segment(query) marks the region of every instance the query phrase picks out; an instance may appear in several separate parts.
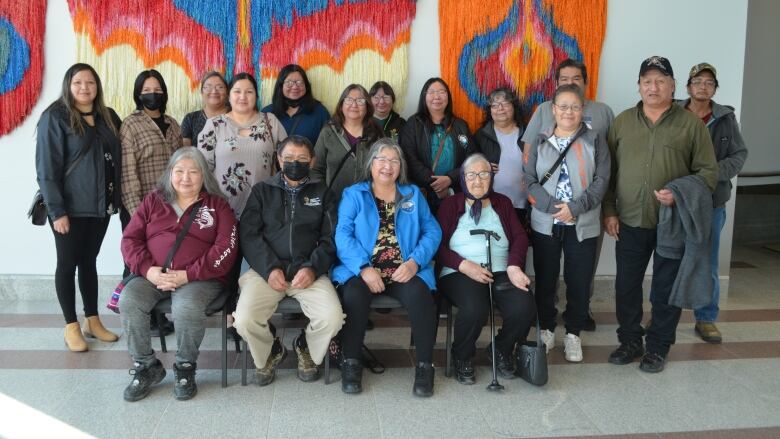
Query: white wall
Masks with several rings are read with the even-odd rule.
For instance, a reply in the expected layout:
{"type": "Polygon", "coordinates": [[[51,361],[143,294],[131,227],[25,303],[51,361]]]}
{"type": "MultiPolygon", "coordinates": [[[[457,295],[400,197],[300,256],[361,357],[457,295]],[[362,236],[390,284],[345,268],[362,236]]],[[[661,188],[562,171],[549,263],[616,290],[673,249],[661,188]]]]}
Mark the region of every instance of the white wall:
{"type": "MultiPolygon", "coordinates": [[[[657,0],[651,4],[638,0],[613,0],[609,2],[606,38],[602,53],[598,99],[608,103],[618,113],[638,101],[636,82],[639,64],[649,55],[663,55],[670,59],[680,84],[677,97],[684,97],[684,85],[690,66],[705,60],[717,66],[721,85],[718,95],[719,101],[733,105],[740,111],[747,11],[747,0],[678,1],[672,0],[657,0]],[[708,32],[709,29],[728,29],[728,32],[708,32]]],[[[47,18],[45,74],[41,98],[32,115],[10,135],[0,138],[0,183],[6,208],[0,212],[0,241],[4,251],[0,252],[0,274],[50,274],[54,272],[55,258],[53,239],[48,228],[31,226],[24,215],[35,188],[34,153],[34,128],[42,110],[57,97],[63,72],[75,61],[75,40],[65,0],[50,0],[47,18]]],[[[403,114],[408,115],[414,111],[421,86],[428,77],[439,76],[438,1],[426,0],[417,3],[417,15],[413,23],[410,53],[410,84],[403,114]]],[[[119,274],[122,266],[119,250],[119,221],[114,219],[109,229],[97,264],[100,274],[119,274]]],[[[606,240],[599,268],[599,274],[614,274],[613,242],[606,240]]],[[[722,252],[730,253],[730,239],[722,244],[722,252]]]]}

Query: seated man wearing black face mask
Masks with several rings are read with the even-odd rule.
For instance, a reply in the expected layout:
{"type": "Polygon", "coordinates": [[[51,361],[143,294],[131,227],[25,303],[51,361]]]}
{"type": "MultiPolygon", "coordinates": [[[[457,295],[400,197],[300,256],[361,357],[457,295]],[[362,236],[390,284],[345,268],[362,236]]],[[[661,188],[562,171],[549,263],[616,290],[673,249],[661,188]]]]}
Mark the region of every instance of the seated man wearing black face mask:
{"type": "Polygon", "coordinates": [[[235,315],[235,329],[246,341],[258,367],[256,371],[257,384],[263,386],[273,382],[276,368],[286,356],[286,349],[271,332],[268,321],[283,298],[288,295],[299,301],[304,313],[310,320],[305,332],[305,342],[300,336],[294,340],[293,347],[298,357],[298,377],[304,381],[315,381],[320,375],[317,365],[322,362],[331,338],[337,334],[345,319],[336,291],[327,275],[336,253],[333,237],[336,219],[335,198],[324,182],[309,179],[309,171],[315,159],[311,142],[306,137],[291,135],[279,145],[277,156],[282,171],[253,187],[240,221],[240,241],[244,256],[251,268],[239,278],[240,294],[235,315]]]}

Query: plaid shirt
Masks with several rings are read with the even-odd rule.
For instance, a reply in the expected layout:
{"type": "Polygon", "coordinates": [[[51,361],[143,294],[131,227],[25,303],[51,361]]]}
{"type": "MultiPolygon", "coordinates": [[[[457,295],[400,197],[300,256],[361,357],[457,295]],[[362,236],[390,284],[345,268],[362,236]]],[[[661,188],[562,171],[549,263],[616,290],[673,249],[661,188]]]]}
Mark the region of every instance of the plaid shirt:
{"type": "Polygon", "coordinates": [[[175,119],[165,114],[165,121],[169,126],[165,138],[152,118],[142,111],[138,110],[127,117],[121,125],[120,136],[122,147],[122,199],[124,207],[130,215],[134,213],[144,196],[154,188],[174,151],[182,146],[182,142],[179,125],[175,119]]]}

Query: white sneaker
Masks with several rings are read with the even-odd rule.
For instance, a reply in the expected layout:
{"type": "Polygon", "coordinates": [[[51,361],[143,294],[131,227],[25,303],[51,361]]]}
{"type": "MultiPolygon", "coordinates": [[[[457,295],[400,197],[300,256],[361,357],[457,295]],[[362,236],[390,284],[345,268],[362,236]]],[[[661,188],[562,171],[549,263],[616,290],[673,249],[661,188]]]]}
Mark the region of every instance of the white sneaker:
{"type": "Polygon", "coordinates": [[[566,333],[564,340],[564,345],[565,359],[570,362],[581,362],[583,359],[581,343],[580,337],[570,333],[566,333]]]}
{"type": "Polygon", "coordinates": [[[546,348],[546,354],[554,347],[555,339],[555,335],[554,331],[545,330],[541,330],[541,341],[545,344],[546,348]]]}

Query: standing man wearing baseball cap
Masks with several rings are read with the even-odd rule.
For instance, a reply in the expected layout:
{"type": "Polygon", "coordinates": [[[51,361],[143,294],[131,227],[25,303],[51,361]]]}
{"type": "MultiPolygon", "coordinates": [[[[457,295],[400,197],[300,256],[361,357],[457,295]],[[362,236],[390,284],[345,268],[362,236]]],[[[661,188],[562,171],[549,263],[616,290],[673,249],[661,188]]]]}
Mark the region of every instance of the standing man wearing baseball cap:
{"type": "Polygon", "coordinates": [[[720,343],[723,337],[715,324],[719,310],[719,294],[718,259],[720,234],[725,223],[726,217],[725,203],[731,198],[731,181],[742,169],[748,153],[735,116],[733,107],[718,104],[712,100],[719,86],[716,68],[708,63],[699,63],[691,68],[687,84],[687,90],[690,97],[677,103],[701,119],[709,131],[711,137],[718,166],[718,180],[713,196],[712,246],[710,257],[711,273],[714,284],[711,303],[694,311],[696,322],[695,333],[707,343],[720,343]]]}
{"type": "Polygon", "coordinates": [[[675,207],[675,194],[665,186],[672,181],[688,175],[698,175],[710,191],[714,190],[717,177],[717,165],[711,140],[706,128],[695,115],[674,103],[675,82],[671,65],[665,57],[653,56],[643,61],[640,67],[638,85],[641,101],[615,118],[608,135],[608,142],[612,156],[612,176],[607,194],[602,204],[606,232],[616,239],[616,313],[619,326],[617,332],[620,345],[609,357],[610,363],[623,365],[641,357],[640,369],[646,372],[659,372],[663,370],[670,347],[675,341],[676,329],[682,309],[668,303],[681,261],[664,257],[655,252],[658,243],[656,231],[660,206],[675,207]],[[651,323],[646,331],[641,325],[643,310],[642,281],[651,256],[653,256],[653,271],[651,301],[651,323]],[[643,341],[646,332],[646,353],[643,341]]]}

